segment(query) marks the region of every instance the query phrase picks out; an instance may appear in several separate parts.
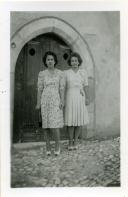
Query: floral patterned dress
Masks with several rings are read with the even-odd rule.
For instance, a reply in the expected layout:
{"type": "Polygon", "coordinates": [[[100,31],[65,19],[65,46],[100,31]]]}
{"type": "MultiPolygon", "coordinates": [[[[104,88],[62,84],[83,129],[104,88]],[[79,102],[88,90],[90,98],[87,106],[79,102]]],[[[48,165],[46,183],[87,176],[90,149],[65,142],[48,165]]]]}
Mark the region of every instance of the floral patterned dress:
{"type": "Polygon", "coordinates": [[[89,122],[89,120],[87,108],[85,104],[85,99],[86,99],[84,90],[84,86],[88,86],[88,79],[86,71],[82,69],[79,69],[76,73],[71,69],[66,71],[65,72],[66,91],[65,108],[65,125],[70,126],[80,126],[87,125],[89,122]]]}
{"type": "Polygon", "coordinates": [[[63,82],[63,72],[57,69],[53,70],[55,71],[53,75],[52,76],[48,70],[42,71],[39,73],[38,78],[38,89],[42,92],[41,99],[41,109],[42,123],[42,127],[45,128],[62,128],[63,126],[63,110],[59,108],[60,102],[60,89],[61,91],[64,87],[63,82]]]}

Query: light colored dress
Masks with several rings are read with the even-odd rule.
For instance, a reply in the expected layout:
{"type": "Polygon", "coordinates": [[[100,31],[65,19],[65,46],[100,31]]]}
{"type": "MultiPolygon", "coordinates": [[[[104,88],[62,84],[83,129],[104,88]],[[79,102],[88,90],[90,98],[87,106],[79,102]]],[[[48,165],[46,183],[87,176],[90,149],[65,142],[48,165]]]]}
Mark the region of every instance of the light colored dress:
{"type": "Polygon", "coordinates": [[[89,118],[87,108],[85,104],[85,97],[84,86],[88,86],[88,79],[86,70],[80,69],[75,73],[72,69],[69,70],[65,71],[66,93],[65,104],[65,113],[64,117],[65,121],[65,125],[70,126],[80,126],[87,125],[89,122],[89,118]]]}
{"type": "Polygon", "coordinates": [[[45,128],[62,128],[64,123],[63,122],[63,109],[62,111],[59,107],[60,103],[60,93],[59,93],[62,88],[64,88],[63,83],[63,72],[57,69],[53,70],[55,71],[53,75],[52,76],[48,70],[42,71],[39,73],[38,78],[38,88],[41,92],[42,90],[41,101],[41,109],[42,123],[42,127],[45,128]]]}

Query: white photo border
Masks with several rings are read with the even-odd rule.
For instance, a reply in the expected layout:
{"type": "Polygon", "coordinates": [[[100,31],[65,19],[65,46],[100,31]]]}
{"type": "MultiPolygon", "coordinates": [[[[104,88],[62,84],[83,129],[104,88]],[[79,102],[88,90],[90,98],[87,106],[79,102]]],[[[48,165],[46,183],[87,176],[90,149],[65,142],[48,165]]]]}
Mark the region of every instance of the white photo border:
{"type": "Polygon", "coordinates": [[[0,66],[0,85],[0,120],[1,118],[0,128],[1,134],[0,132],[1,146],[0,148],[1,152],[1,197],[26,197],[30,196],[32,197],[36,196],[41,197],[45,195],[50,196],[72,196],[74,197],[78,195],[83,196],[90,196],[88,197],[96,196],[101,197],[99,196],[109,197],[107,196],[118,197],[126,197],[128,186],[128,128],[128,95],[127,91],[128,75],[128,24],[128,14],[127,9],[128,4],[119,2],[78,2],[74,1],[68,2],[51,2],[9,2],[1,3],[0,10],[0,66]],[[121,75],[120,92],[121,104],[120,102],[121,110],[121,116],[120,114],[121,122],[121,187],[117,188],[105,188],[101,187],[83,188],[22,188],[18,189],[10,187],[10,180],[11,174],[10,169],[11,165],[10,152],[11,148],[10,137],[10,12],[12,11],[120,11],[120,28],[121,38],[120,36],[121,50],[120,56],[121,58],[121,62],[120,66],[121,70],[120,75],[121,75]]]}

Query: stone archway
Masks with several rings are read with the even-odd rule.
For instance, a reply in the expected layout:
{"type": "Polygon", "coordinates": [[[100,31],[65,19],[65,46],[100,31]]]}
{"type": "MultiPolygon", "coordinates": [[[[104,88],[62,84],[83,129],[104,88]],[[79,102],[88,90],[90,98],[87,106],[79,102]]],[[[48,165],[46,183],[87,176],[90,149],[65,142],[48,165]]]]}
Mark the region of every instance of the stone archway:
{"type": "MultiPolygon", "coordinates": [[[[49,33],[54,33],[59,36],[71,47],[73,51],[75,51],[79,52],[83,60],[83,68],[86,64],[88,66],[86,66],[89,71],[89,75],[95,79],[95,68],[92,54],[87,43],[76,29],[66,22],[61,19],[54,17],[44,17],[37,19],[30,22],[21,27],[12,37],[11,40],[11,67],[10,71],[11,87],[11,117],[11,130],[13,126],[13,121],[14,101],[14,84],[15,68],[17,59],[20,52],[23,47],[28,41],[37,36],[42,34],[49,33]]],[[[94,106],[94,114],[95,112],[95,104],[94,106]]]]}

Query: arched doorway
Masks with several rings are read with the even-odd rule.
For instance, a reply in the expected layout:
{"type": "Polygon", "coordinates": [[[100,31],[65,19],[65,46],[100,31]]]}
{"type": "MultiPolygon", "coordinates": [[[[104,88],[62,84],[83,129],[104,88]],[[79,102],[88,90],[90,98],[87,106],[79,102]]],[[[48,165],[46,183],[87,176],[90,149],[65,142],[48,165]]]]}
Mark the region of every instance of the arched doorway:
{"type": "MultiPolygon", "coordinates": [[[[37,80],[37,74],[41,68],[41,57],[44,51],[43,46],[50,46],[50,40],[52,40],[52,48],[58,48],[57,51],[60,57],[59,62],[62,62],[63,68],[61,67],[62,70],[66,68],[66,61],[71,50],[78,51],[81,55],[83,59],[83,63],[82,67],[86,66],[89,76],[90,91],[91,97],[91,104],[89,107],[90,118],[91,122],[88,128],[90,131],[94,133],[94,128],[95,120],[94,113],[95,115],[94,90],[94,67],[93,60],[91,55],[87,44],[82,38],[80,34],[70,25],[63,21],[59,19],[52,17],[42,18],[31,22],[23,27],[12,37],[11,47],[11,83],[12,87],[11,96],[11,115],[12,121],[10,123],[17,122],[17,127],[21,126],[21,122],[23,123],[23,117],[25,106],[23,103],[24,100],[27,95],[25,89],[24,92],[20,92],[21,86],[22,86],[32,92],[31,87],[35,88],[35,85],[31,85],[37,80]],[[19,121],[15,121],[15,110],[17,109],[19,110],[16,114],[22,114],[22,118],[20,115],[19,121]],[[15,107],[14,104],[17,105],[18,98],[22,100],[20,103],[21,107],[15,107]],[[14,87],[15,85],[15,90],[19,91],[19,95],[14,97],[14,87]],[[36,62],[38,58],[38,68],[34,69],[34,61],[36,62]],[[20,83],[17,79],[22,80],[22,85],[20,83]],[[58,44],[55,46],[54,45],[57,40],[58,44]],[[26,87],[26,82],[28,83],[28,87],[26,87]],[[34,82],[33,79],[33,72],[34,74],[34,82]],[[24,99],[21,98],[24,94],[24,99]],[[16,82],[14,84],[14,77],[16,82]],[[26,64],[28,66],[22,66],[26,64]],[[14,121],[12,120],[14,116],[14,121]],[[29,80],[27,81],[27,77],[29,80]],[[63,64],[64,60],[65,63],[63,64]],[[31,28],[31,33],[30,31],[31,28]],[[43,43],[45,44],[40,44],[43,43]],[[60,49],[61,46],[61,51],[60,49]],[[33,69],[32,67],[33,64],[33,69]]],[[[27,99],[30,104],[34,106],[34,105],[35,99],[30,99],[30,93],[27,99]]],[[[30,122],[36,119],[33,115],[30,122]]],[[[31,112],[32,113],[30,105],[28,105],[31,112]]],[[[25,116],[29,116],[26,111],[25,116]]],[[[19,117],[16,115],[17,119],[19,117]]],[[[35,97],[33,93],[33,97],[35,97]]],[[[31,122],[30,127],[31,129],[31,122]]],[[[19,101],[18,104],[19,106],[19,101]]]]}

